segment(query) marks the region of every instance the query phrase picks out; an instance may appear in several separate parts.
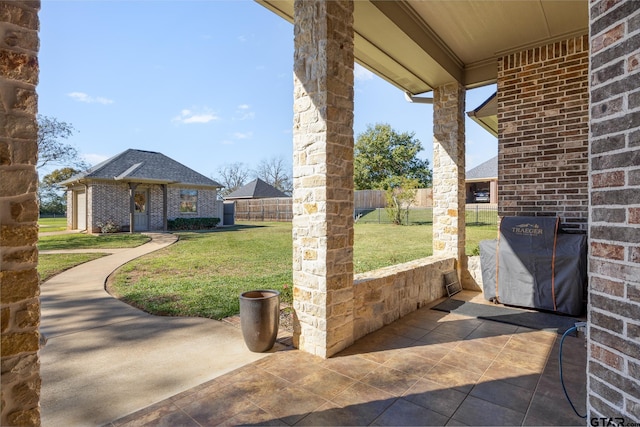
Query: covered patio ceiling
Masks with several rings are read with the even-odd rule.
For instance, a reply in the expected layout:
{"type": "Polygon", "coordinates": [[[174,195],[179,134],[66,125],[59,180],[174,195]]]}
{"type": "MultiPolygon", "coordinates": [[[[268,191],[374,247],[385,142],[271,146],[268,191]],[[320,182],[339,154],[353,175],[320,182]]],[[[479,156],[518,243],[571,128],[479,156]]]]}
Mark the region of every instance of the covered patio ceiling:
{"type": "MultiPolygon", "coordinates": [[[[473,1],[469,0],[445,1],[404,0],[390,1],[359,0],[354,2],[355,52],[355,61],[400,89],[413,95],[431,91],[436,87],[455,80],[469,89],[496,82],[498,58],[504,55],[537,46],[551,43],[588,32],[588,0],[473,1]]],[[[293,23],[293,0],[256,0],[261,4],[293,23]]]]}

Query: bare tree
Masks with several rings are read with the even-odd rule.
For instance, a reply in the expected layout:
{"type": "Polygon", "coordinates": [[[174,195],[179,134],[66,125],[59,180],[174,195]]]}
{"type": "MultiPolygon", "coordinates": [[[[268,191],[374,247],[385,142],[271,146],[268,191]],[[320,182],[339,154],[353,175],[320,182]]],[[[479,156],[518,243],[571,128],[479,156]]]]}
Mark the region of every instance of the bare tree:
{"type": "Polygon", "coordinates": [[[288,195],[291,195],[293,190],[292,175],[292,167],[281,157],[273,157],[261,161],[255,171],[255,176],[259,178],[288,195]]]}
{"type": "Polygon", "coordinates": [[[38,115],[37,119],[38,123],[38,133],[37,137],[38,151],[38,159],[37,168],[39,169],[48,165],[56,165],[64,167],[71,167],[80,170],[86,169],[89,165],[80,158],[78,151],[73,145],[61,141],[72,136],[75,130],[71,124],[56,119],[48,116],[38,115]]]}
{"type": "Polygon", "coordinates": [[[213,178],[225,187],[220,191],[220,195],[225,196],[231,193],[241,187],[245,184],[250,174],[250,170],[241,162],[232,163],[223,165],[218,168],[218,173],[219,177],[213,178]]]}

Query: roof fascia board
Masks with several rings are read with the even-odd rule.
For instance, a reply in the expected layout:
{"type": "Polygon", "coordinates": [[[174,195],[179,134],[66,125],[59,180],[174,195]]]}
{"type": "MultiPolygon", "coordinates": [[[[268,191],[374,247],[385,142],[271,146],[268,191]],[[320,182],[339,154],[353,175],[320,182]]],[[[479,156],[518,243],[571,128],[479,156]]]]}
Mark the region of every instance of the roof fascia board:
{"type": "Polygon", "coordinates": [[[421,48],[425,52],[431,57],[455,80],[464,85],[464,77],[463,63],[446,45],[428,25],[417,14],[407,2],[394,0],[390,1],[372,1],[371,3],[377,8],[392,22],[421,48]]]}

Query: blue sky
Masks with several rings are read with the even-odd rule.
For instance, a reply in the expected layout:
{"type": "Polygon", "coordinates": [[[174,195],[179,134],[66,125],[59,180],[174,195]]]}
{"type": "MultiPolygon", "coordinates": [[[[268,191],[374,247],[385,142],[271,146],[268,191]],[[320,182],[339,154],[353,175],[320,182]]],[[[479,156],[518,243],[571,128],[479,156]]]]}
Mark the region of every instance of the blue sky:
{"type": "MultiPolygon", "coordinates": [[[[255,168],[261,160],[280,156],[291,164],[292,147],[293,25],[251,0],[225,1],[74,1],[44,0],[41,7],[39,113],[71,123],[77,131],[69,141],[91,165],[131,148],[158,151],[209,177],[215,177],[220,166],[241,161],[249,168],[255,168]]],[[[400,90],[360,67],[356,67],[354,136],[364,131],[369,124],[388,123],[398,131],[414,132],[425,149],[420,155],[432,162],[432,106],[408,103],[400,90]]],[[[497,155],[497,139],[467,118],[467,170],[497,155]]],[[[467,92],[467,111],[479,106],[496,88],[492,86],[467,92]]]]}

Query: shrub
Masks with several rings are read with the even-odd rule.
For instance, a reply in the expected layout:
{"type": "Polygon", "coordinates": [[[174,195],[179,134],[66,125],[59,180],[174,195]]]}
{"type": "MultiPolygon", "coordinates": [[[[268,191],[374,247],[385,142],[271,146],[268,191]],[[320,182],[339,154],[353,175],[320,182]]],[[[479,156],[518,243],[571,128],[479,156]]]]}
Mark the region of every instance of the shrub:
{"type": "Polygon", "coordinates": [[[96,223],[97,227],[99,227],[101,231],[101,233],[116,233],[120,231],[120,227],[114,220],[110,219],[104,222],[98,222],[96,223]]]}
{"type": "Polygon", "coordinates": [[[169,230],[198,230],[211,229],[216,228],[221,219],[218,218],[178,218],[167,221],[167,225],[169,230]]]}

